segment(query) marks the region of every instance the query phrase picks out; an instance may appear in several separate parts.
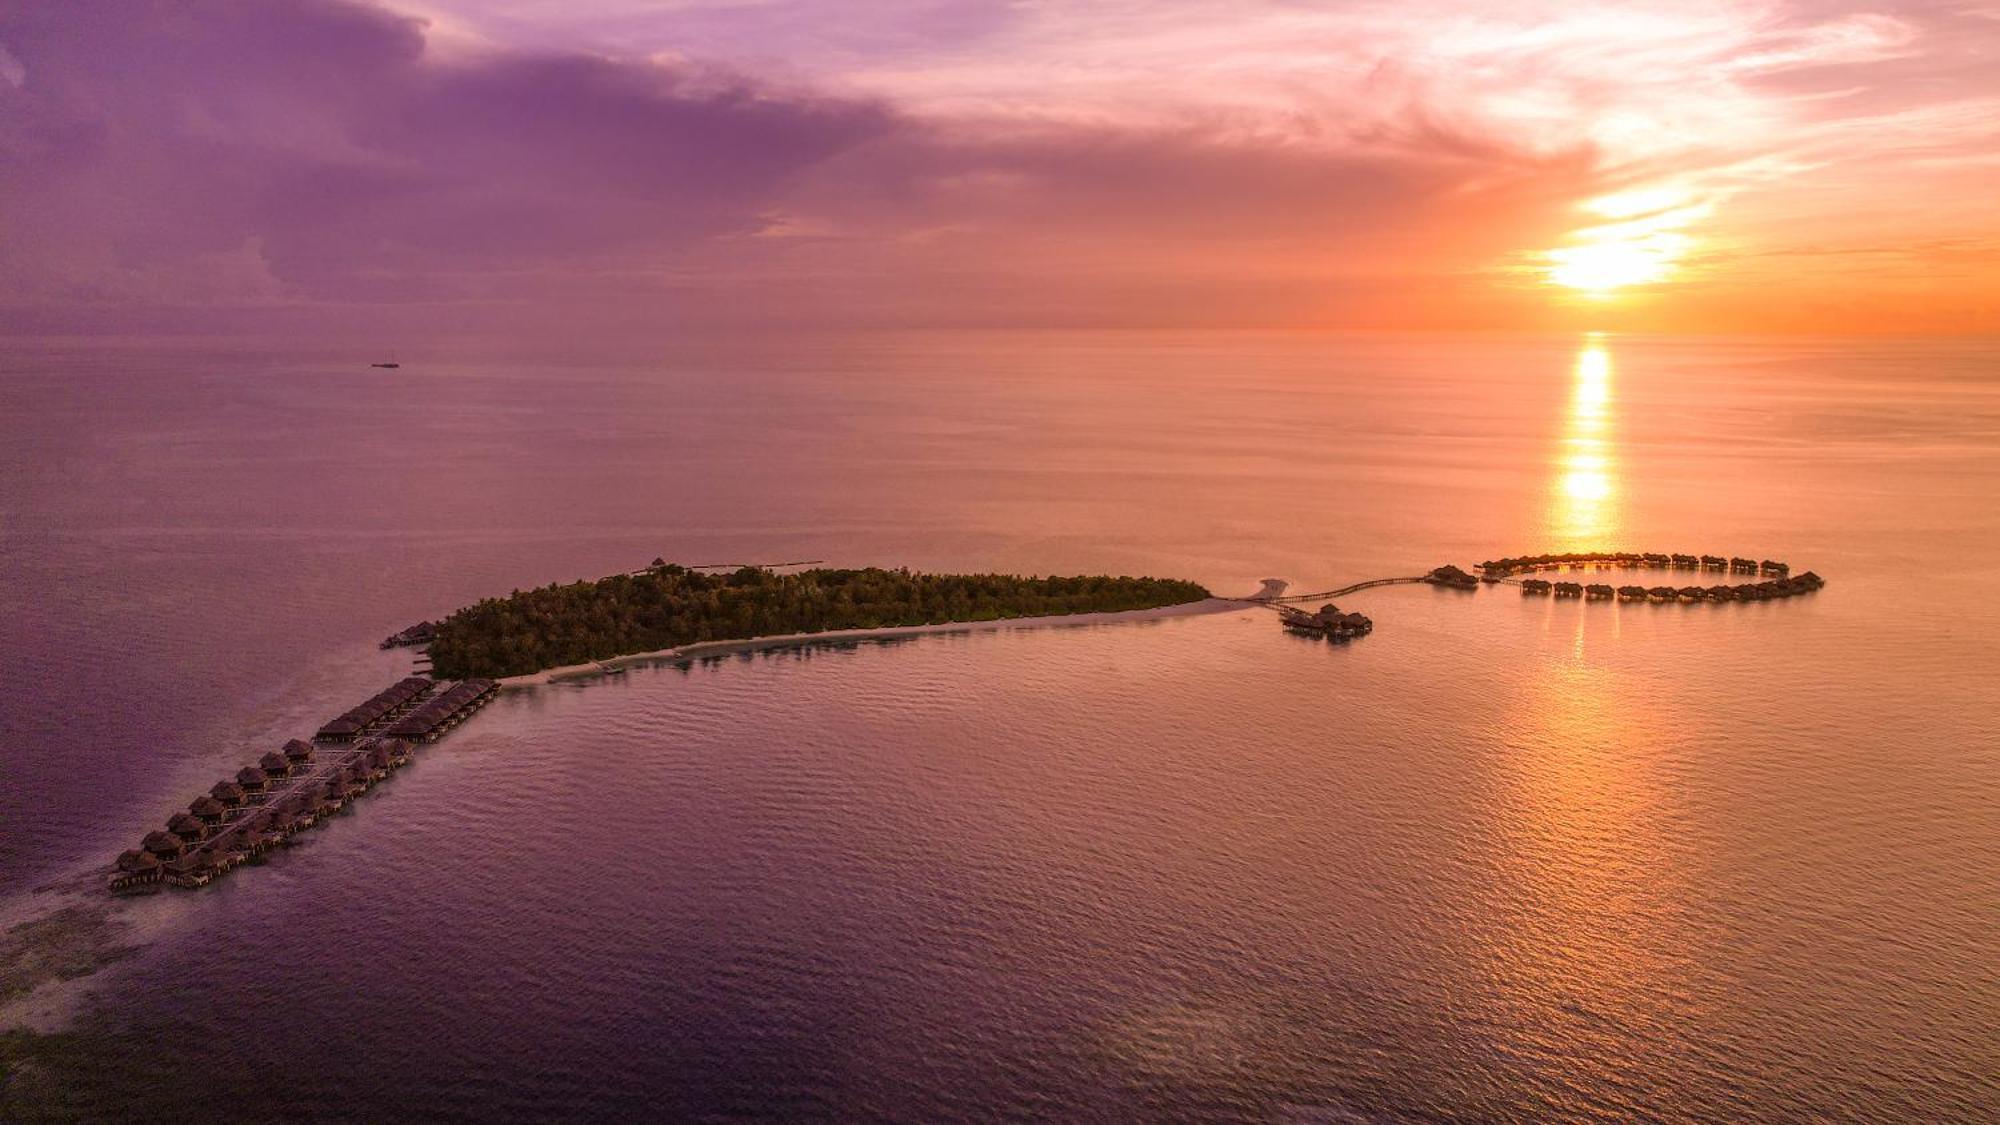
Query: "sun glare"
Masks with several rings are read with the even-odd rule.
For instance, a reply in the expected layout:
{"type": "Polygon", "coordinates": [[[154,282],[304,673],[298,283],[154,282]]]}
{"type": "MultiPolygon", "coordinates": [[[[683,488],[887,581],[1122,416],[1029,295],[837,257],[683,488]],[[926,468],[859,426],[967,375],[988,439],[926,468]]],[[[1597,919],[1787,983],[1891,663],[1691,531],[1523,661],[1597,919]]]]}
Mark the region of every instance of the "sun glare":
{"type": "Polygon", "coordinates": [[[1578,229],[1569,236],[1571,244],[1544,252],[1544,271],[1549,282],[1594,296],[1607,296],[1619,289],[1662,282],[1674,277],[1677,265],[1695,243],[1684,230],[1713,211],[1711,204],[1691,201],[1687,190],[1671,185],[1634,190],[1595,198],[1580,205],[1583,210],[1610,221],[1578,229]]]}
{"type": "Polygon", "coordinates": [[[1549,251],[1549,279],[1557,284],[1592,294],[1607,294],[1619,288],[1662,281],[1670,274],[1672,262],[1685,247],[1662,244],[1656,239],[1643,242],[1605,242],[1549,251]]]}

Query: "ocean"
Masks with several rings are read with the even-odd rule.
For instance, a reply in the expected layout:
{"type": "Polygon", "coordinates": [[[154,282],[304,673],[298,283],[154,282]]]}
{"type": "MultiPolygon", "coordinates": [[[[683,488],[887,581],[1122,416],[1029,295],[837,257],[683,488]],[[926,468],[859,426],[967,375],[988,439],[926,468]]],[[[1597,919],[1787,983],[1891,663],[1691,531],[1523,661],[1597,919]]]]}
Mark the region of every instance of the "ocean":
{"type": "Polygon", "coordinates": [[[686,341],[637,360],[536,360],[433,349],[394,357],[186,343],[7,342],[0,354],[0,1026],[0,1118],[511,1121],[672,1119],[1994,1121],[2000,1099],[2000,341],[1974,340],[1069,333],[943,333],[686,341]],[[1660,550],[1782,559],[1828,579],[1816,595],[1748,605],[1604,604],[1394,585],[1341,599],[1375,620],[1373,635],[1336,645],[1285,634],[1269,611],[773,649],[510,692],[333,823],[205,890],[112,900],[103,868],[213,781],[407,674],[411,653],[377,649],[380,637],[487,595],[643,566],[797,560],[957,571],[1156,574],[1245,595],[1273,576],[1304,592],[1517,553],[1660,550]]]}

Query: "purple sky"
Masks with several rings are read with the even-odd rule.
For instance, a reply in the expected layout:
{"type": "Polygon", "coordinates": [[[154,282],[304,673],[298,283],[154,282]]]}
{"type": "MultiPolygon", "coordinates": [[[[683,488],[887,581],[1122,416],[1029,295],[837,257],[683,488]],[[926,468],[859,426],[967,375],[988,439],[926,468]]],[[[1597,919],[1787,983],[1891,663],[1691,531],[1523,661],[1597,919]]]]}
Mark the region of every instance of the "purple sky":
{"type": "Polygon", "coordinates": [[[1531,326],[1606,314],[1562,288],[1577,275],[1634,282],[1622,314],[1643,325],[1808,327],[1864,311],[1882,327],[1972,327],[1999,308],[2000,9],[1972,4],[1558,4],[1206,2],[981,3],[646,0],[424,0],[387,6],[343,0],[0,0],[0,307],[17,330],[157,331],[167,327],[591,324],[634,333],[682,323],[1531,326]]]}

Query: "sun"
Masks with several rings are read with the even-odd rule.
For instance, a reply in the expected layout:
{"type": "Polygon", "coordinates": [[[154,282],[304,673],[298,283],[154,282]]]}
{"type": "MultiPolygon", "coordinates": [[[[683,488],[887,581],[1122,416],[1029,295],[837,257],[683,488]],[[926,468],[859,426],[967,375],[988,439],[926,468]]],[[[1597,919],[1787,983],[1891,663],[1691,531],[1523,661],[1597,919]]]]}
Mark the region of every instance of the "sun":
{"type": "Polygon", "coordinates": [[[1601,298],[1628,287],[1655,284],[1672,279],[1695,241],[1684,230],[1711,214],[1711,203],[1691,199],[1679,188],[1654,188],[1595,198],[1581,205],[1581,209],[1610,222],[1602,222],[1571,232],[1568,245],[1542,252],[1542,268],[1547,282],[1601,298]]]}
{"type": "Polygon", "coordinates": [[[1595,295],[1606,295],[1620,288],[1660,282],[1669,276],[1679,249],[1655,245],[1648,242],[1603,242],[1548,251],[1549,266],[1547,276],[1553,283],[1595,295]]]}

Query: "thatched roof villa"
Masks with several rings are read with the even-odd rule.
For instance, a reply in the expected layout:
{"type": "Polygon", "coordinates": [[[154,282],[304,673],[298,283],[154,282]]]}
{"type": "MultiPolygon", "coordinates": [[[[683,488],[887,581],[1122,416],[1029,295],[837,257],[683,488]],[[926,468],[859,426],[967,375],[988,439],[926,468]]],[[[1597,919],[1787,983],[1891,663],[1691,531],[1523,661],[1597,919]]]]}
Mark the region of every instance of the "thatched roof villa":
{"type": "Polygon", "coordinates": [[[190,803],[189,812],[203,822],[212,825],[221,823],[228,815],[229,807],[212,796],[204,795],[190,803]]]}
{"type": "Polygon", "coordinates": [[[184,812],[170,817],[166,825],[167,830],[185,841],[199,841],[208,835],[210,826],[191,814],[184,812]]]}

